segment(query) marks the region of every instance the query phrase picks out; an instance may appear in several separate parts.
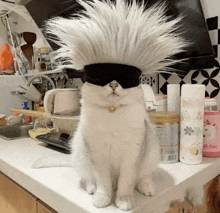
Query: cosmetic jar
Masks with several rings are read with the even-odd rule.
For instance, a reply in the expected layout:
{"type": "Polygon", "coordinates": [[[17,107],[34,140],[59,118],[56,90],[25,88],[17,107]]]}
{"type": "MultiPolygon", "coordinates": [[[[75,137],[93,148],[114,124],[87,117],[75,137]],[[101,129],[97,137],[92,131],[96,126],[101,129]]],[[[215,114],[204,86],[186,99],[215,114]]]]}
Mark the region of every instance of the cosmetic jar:
{"type": "Polygon", "coordinates": [[[150,119],[153,124],[155,124],[155,132],[160,144],[160,163],[166,163],[166,164],[178,162],[179,158],[179,114],[172,112],[162,111],[160,112],[150,112],[149,115],[150,119]]]}

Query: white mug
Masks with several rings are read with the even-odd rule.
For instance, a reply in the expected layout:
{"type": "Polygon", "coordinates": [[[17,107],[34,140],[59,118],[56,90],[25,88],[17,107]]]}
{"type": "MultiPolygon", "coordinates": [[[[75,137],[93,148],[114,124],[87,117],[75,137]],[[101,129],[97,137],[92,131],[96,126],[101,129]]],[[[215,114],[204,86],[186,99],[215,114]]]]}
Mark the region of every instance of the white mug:
{"type": "Polygon", "coordinates": [[[54,89],[47,91],[45,96],[44,99],[44,104],[45,112],[49,114],[60,115],[72,115],[79,110],[79,105],[80,107],[79,100],[79,90],[74,88],[65,88],[61,89],[54,89]]]}

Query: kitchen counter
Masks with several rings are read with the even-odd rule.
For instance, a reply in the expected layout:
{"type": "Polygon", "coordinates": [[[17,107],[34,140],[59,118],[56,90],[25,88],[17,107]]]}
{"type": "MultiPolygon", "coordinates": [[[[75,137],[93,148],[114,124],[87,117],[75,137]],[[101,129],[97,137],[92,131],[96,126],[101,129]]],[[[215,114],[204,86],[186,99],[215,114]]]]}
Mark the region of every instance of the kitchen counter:
{"type": "MultiPolygon", "coordinates": [[[[125,212],[118,209],[113,202],[108,208],[97,209],[92,204],[92,195],[88,195],[86,191],[79,186],[79,178],[74,168],[68,167],[34,169],[30,168],[37,159],[47,157],[55,157],[59,159],[67,161],[71,159],[70,155],[58,152],[50,148],[45,144],[34,140],[30,138],[7,141],[0,138],[0,171],[26,189],[35,196],[47,204],[60,213],[84,213],[88,212],[95,213],[120,213],[125,212]]],[[[183,192],[188,187],[192,185],[203,185],[220,173],[220,158],[213,159],[209,158],[203,158],[203,162],[198,165],[185,165],[181,163],[159,165],[158,170],[154,175],[154,179],[156,186],[156,195],[149,197],[145,197],[135,190],[135,196],[136,208],[130,212],[138,213],[143,212],[149,213],[154,212],[159,213],[163,213],[169,209],[170,202],[184,196],[183,192]]]]}

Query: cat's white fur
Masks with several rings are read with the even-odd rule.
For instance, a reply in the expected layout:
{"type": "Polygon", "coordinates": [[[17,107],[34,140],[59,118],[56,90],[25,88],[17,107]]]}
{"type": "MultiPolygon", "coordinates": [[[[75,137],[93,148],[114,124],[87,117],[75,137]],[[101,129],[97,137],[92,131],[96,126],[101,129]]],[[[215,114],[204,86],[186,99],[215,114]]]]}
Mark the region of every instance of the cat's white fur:
{"type": "Polygon", "coordinates": [[[93,204],[98,207],[103,207],[107,205],[111,202],[113,188],[118,188],[116,200],[116,205],[120,208],[126,210],[130,209],[134,206],[133,197],[133,190],[136,185],[140,192],[146,195],[154,195],[154,187],[151,175],[156,168],[159,161],[159,146],[154,131],[153,127],[146,112],[145,104],[143,96],[143,92],[140,86],[127,89],[123,89],[120,85],[114,90],[108,84],[103,87],[97,86],[86,82],[82,88],[82,103],[80,123],[77,130],[74,134],[73,142],[72,142],[74,162],[78,162],[78,167],[80,170],[82,177],[86,182],[86,188],[89,193],[95,192],[93,200],[93,204]],[[115,112],[111,112],[107,109],[112,106],[116,107],[115,112]]]}
{"type": "Polygon", "coordinates": [[[77,0],[85,8],[85,12],[78,18],[72,18],[66,19],[58,17],[52,19],[45,24],[48,35],[48,37],[62,47],[56,51],[54,59],[61,58],[67,67],[77,69],[83,69],[85,65],[97,63],[117,63],[131,65],[137,67],[145,74],[149,74],[168,69],[167,66],[178,62],[170,57],[177,53],[182,52],[184,48],[187,44],[175,30],[181,17],[168,22],[168,17],[164,15],[166,10],[165,3],[156,4],[144,12],[144,3],[138,3],[134,0],[129,6],[125,0],[116,0],[116,5],[108,0],[95,0],[89,1],[77,0]],[[57,36],[55,40],[53,34],[57,36]]]}
{"type": "MultiPolygon", "coordinates": [[[[119,85],[114,91],[109,84],[103,87],[94,85],[86,82],[82,87],[81,112],[80,122],[71,142],[72,146],[72,161],[68,162],[55,158],[38,159],[32,167],[37,168],[61,166],[72,166],[77,170],[85,184],[85,188],[89,194],[95,194],[93,198],[93,204],[98,207],[104,207],[111,203],[113,190],[117,188],[117,194],[115,202],[118,207],[124,210],[134,208],[133,191],[135,187],[143,194],[148,196],[154,195],[155,192],[154,183],[152,179],[152,174],[156,169],[159,162],[159,145],[154,132],[154,127],[151,123],[145,109],[145,103],[141,86],[125,89],[119,85]],[[109,106],[113,106],[117,109],[113,112],[109,111],[109,106]]],[[[186,200],[194,205],[200,205],[203,201],[203,192],[202,187],[195,186],[187,188],[186,195],[186,200]]]]}
{"type": "MultiPolygon", "coordinates": [[[[154,195],[154,186],[151,175],[159,161],[159,149],[153,126],[150,122],[145,107],[143,92],[140,86],[123,90],[120,85],[116,89],[114,95],[112,88],[108,85],[102,87],[86,83],[82,86],[82,101],[81,116],[78,128],[74,135],[72,146],[74,162],[78,162],[79,171],[86,183],[88,193],[94,193],[93,204],[98,207],[107,206],[111,201],[112,192],[113,188],[117,188],[116,205],[120,208],[126,210],[133,208],[133,190],[135,186],[144,195],[154,195]],[[111,106],[117,107],[113,113],[107,109],[111,106]]],[[[131,65],[137,67],[145,74],[149,74],[168,69],[166,67],[177,62],[169,57],[175,54],[181,52],[187,44],[175,31],[180,18],[169,21],[165,14],[165,4],[158,4],[144,12],[144,3],[138,4],[135,0],[128,6],[124,0],[116,0],[116,5],[108,0],[96,0],[88,1],[78,0],[85,10],[78,18],[54,18],[45,24],[49,37],[61,47],[55,54],[55,59],[60,58],[64,62],[62,66],[77,69],[83,69],[85,65],[97,63],[117,63],[131,65]],[[57,35],[56,39],[51,35],[57,35]]],[[[35,168],[40,166],[35,164],[35,168]]]]}

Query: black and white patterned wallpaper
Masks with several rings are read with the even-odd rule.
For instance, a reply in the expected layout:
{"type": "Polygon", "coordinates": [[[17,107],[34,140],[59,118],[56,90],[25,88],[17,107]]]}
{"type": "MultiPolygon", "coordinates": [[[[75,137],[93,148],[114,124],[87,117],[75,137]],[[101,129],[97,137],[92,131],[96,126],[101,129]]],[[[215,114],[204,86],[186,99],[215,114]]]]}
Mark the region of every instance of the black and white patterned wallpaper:
{"type": "Polygon", "coordinates": [[[220,71],[219,67],[220,59],[220,1],[215,1],[215,4],[211,5],[211,3],[206,0],[201,0],[201,3],[204,3],[203,8],[205,15],[209,33],[215,54],[216,63],[216,67],[210,69],[206,69],[192,70],[185,76],[176,75],[172,74],[162,73],[161,74],[148,77],[144,75],[142,76],[141,81],[143,83],[147,83],[151,85],[155,93],[166,94],[167,92],[167,85],[172,83],[173,84],[179,84],[181,85],[186,83],[195,84],[199,83],[200,84],[204,84],[206,87],[206,97],[210,97],[220,99],[220,71]]]}

